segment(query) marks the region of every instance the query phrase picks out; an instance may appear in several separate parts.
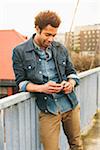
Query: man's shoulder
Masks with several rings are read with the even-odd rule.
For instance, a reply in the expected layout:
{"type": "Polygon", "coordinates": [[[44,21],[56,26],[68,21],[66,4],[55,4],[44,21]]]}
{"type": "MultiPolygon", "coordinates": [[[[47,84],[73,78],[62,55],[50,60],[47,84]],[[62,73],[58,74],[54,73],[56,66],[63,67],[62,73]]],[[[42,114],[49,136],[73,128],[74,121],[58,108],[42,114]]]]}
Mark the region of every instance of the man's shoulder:
{"type": "Polygon", "coordinates": [[[53,41],[52,45],[53,43],[53,46],[62,47],[64,45],[62,44],[61,43],[57,41],[53,41]]]}
{"type": "Polygon", "coordinates": [[[68,51],[67,50],[67,48],[61,43],[57,41],[53,41],[53,45],[56,49],[57,47],[57,50],[64,52],[68,51]]]}
{"type": "Polygon", "coordinates": [[[14,46],[13,51],[24,51],[28,49],[31,49],[32,47],[32,38],[29,39],[19,44],[15,47],[14,46]]]}
{"type": "Polygon", "coordinates": [[[17,50],[18,49],[23,49],[27,44],[29,40],[27,40],[25,41],[20,43],[15,47],[13,48],[17,50]]]}

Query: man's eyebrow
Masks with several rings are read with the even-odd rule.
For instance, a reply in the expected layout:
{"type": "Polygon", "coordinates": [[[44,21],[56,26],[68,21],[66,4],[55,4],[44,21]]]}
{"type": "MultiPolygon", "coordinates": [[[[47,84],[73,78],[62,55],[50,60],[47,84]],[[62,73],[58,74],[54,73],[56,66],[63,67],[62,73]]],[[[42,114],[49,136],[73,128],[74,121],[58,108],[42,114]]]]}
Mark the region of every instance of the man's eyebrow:
{"type": "Polygon", "coordinates": [[[48,35],[56,36],[56,34],[46,33],[48,35]]]}

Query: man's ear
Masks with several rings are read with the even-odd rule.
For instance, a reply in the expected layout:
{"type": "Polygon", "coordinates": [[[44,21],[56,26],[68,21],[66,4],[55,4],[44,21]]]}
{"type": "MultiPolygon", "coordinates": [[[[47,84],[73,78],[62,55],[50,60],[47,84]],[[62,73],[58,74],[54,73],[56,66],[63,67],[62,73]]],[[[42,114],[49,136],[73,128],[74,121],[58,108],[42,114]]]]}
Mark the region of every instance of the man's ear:
{"type": "Polygon", "coordinates": [[[36,31],[39,35],[41,32],[41,31],[39,27],[37,25],[36,27],[36,31]]]}

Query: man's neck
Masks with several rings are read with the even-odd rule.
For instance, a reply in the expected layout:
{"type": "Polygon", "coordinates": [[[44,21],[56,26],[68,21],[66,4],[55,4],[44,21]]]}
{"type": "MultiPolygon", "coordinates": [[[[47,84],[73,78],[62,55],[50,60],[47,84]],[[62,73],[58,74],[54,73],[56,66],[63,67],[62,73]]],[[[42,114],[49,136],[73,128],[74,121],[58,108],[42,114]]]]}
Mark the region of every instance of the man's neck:
{"type": "Polygon", "coordinates": [[[36,34],[33,40],[36,44],[36,45],[40,47],[40,49],[45,50],[46,48],[41,45],[41,42],[39,42],[39,39],[37,34],[36,34]]]}

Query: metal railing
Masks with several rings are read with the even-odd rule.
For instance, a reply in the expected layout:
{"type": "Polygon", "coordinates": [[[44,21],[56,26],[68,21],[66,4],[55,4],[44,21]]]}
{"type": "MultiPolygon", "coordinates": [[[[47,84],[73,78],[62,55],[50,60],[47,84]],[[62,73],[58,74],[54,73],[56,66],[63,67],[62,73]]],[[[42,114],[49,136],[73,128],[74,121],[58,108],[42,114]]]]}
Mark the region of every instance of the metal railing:
{"type": "MultiPolygon", "coordinates": [[[[41,144],[40,143],[39,134],[38,113],[39,112],[37,107],[35,103],[35,97],[29,93],[27,92],[23,92],[1,99],[0,102],[0,150],[43,150],[43,148],[41,144]]],[[[97,68],[83,72],[79,74],[80,80],[80,84],[81,85],[76,88],[76,93],[78,97],[81,108],[81,131],[83,132],[90,124],[92,119],[98,108],[100,108],[100,101],[99,103],[100,97],[100,67],[97,68]]],[[[61,130],[60,140],[60,144],[61,150],[66,150],[66,146],[68,149],[68,146],[66,138],[64,135],[63,130],[61,130]]]]}

